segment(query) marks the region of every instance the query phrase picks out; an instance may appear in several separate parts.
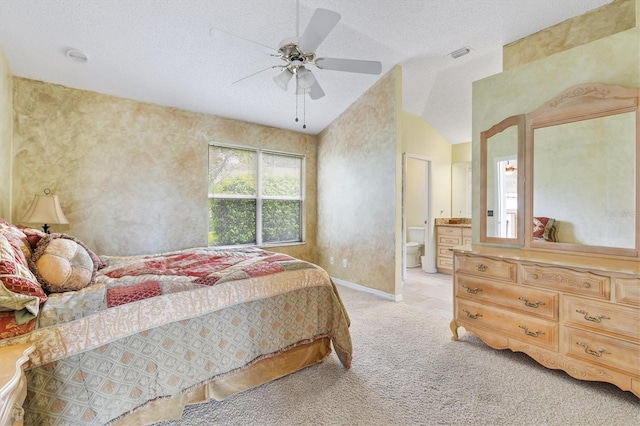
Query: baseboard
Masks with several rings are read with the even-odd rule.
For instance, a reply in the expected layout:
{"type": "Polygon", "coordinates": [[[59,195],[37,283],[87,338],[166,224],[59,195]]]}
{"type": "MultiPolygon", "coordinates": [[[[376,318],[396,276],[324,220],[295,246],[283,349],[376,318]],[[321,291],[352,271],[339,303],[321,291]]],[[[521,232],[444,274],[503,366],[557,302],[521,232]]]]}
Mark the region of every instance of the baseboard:
{"type": "Polygon", "coordinates": [[[335,284],[350,288],[359,291],[372,294],[382,298],[396,302],[400,302],[403,300],[402,295],[395,295],[391,294],[375,289],[351,282],[340,279],[339,278],[331,277],[332,280],[335,284]]]}

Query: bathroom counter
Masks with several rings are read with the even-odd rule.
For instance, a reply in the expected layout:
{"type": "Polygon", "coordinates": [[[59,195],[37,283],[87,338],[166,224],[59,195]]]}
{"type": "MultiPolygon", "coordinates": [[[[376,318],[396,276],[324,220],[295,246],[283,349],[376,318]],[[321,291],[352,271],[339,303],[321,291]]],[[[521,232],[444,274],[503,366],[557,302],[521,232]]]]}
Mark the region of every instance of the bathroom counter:
{"type": "Polygon", "coordinates": [[[471,244],[471,218],[454,219],[454,222],[461,221],[458,223],[450,223],[451,218],[440,218],[435,220],[436,230],[436,268],[438,272],[448,274],[453,274],[453,255],[452,248],[456,246],[471,244]]]}

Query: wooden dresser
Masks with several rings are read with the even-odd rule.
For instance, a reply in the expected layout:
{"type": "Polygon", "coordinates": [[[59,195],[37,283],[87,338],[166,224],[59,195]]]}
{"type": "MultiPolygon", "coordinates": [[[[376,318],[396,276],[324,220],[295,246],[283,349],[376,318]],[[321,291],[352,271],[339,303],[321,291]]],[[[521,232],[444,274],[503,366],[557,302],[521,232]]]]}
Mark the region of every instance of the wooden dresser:
{"type": "Polygon", "coordinates": [[[438,273],[452,274],[453,270],[453,255],[452,248],[456,246],[471,244],[471,223],[470,219],[460,219],[464,223],[454,224],[449,224],[450,219],[436,219],[436,268],[438,273]]]}
{"type": "Polygon", "coordinates": [[[631,260],[607,259],[585,255],[571,255],[530,250],[480,246],[467,246],[454,248],[454,318],[450,324],[454,340],[458,340],[458,328],[463,327],[494,348],[524,352],[546,367],[563,370],[577,379],[609,382],[640,397],[640,262],[631,260]]]}

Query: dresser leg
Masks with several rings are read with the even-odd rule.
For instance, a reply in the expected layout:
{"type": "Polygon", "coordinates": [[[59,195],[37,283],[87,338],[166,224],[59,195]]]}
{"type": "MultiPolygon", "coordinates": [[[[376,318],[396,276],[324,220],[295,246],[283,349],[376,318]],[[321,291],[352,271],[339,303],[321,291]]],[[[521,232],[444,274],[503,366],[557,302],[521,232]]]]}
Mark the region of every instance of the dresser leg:
{"type": "Polygon", "coordinates": [[[459,327],[455,319],[453,319],[450,323],[450,328],[453,335],[451,340],[458,341],[458,327],[459,327]]]}

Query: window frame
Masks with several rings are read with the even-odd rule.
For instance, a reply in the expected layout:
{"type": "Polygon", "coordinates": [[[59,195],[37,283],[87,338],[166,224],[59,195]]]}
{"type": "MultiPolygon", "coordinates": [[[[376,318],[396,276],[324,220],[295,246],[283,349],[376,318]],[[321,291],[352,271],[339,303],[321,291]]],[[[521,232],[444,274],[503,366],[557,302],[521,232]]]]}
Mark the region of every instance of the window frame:
{"type": "MultiPolygon", "coordinates": [[[[256,201],[256,243],[210,246],[220,248],[245,247],[270,247],[306,244],[306,157],[304,154],[294,153],[270,149],[214,142],[208,144],[207,176],[208,182],[207,186],[209,215],[210,213],[212,199],[244,199],[256,201]],[[256,167],[256,195],[243,195],[227,194],[219,195],[209,192],[209,184],[210,174],[209,169],[210,149],[213,147],[240,150],[255,152],[257,156],[256,167]],[[262,214],[263,200],[273,200],[296,201],[300,201],[300,239],[295,241],[267,242],[262,242],[263,234],[263,226],[262,214]],[[299,197],[276,196],[264,196],[262,193],[262,183],[263,179],[262,174],[263,154],[275,155],[300,159],[301,163],[300,172],[300,193],[299,197]]],[[[208,225],[207,234],[211,231],[208,225]]]]}

